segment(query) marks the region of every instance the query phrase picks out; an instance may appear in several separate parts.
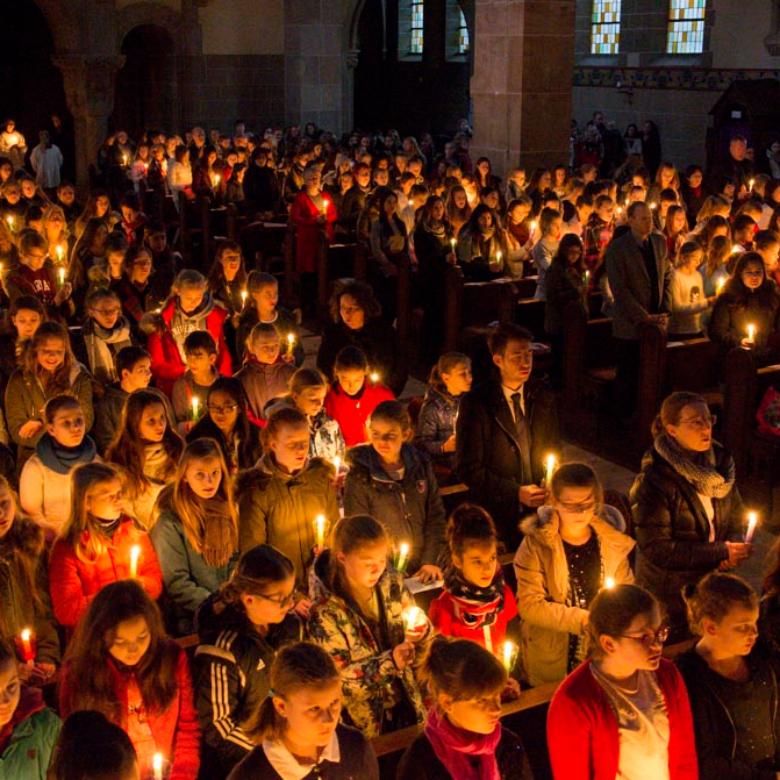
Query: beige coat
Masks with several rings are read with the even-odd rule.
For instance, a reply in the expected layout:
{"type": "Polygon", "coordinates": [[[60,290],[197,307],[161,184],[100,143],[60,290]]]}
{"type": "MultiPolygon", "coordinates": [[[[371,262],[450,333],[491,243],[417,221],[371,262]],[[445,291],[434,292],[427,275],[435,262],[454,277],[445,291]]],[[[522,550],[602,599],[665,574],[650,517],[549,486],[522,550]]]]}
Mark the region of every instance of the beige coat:
{"type": "MultiPolygon", "coordinates": [[[[582,634],[588,619],[589,611],[570,605],[568,567],[565,557],[562,540],[558,531],[559,522],[557,513],[549,507],[541,507],[538,515],[527,519],[521,527],[525,536],[515,556],[514,567],[517,579],[518,610],[521,620],[521,639],[520,656],[523,670],[529,683],[533,686],[564,679],[567,672],[569,634],[582,634]]],[[[617,584],[634,582],[634,578],[627,557],[636,541],[615,529],[615,524],[623,525],[622,519],[613,507],[605,507],[603,517],[594,517],[591,525],[599,540],[602,562],[602,578],[612,577],[617,584]],[[603,518],[612,515],[614,525],[603,518]]]]}

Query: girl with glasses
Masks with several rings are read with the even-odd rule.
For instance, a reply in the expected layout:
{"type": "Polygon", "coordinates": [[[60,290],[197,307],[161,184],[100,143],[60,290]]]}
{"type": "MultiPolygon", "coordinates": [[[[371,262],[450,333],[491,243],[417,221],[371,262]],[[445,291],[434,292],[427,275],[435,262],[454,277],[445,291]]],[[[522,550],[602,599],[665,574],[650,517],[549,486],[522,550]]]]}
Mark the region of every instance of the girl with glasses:
{"type": "Polygon", "coordinates": [[[520,657],[523,676],[533,686],[562,679],[584,659],[586,650],[586,633],[591,605],[604,585],[630,583],[634,580],[628,557],[635,544],[625,533],[625,520],[617,509],[604,503],[603,490],[597,475],[590,466],[581,462],[561,465],[553,474],[546,504],[538,509],[536,517],[527,518],[522,527],[524,538],[515,556],[514,565],[517,581],[517,600],[521,623],[520,657]]]}
{"type": "Polygon", "coordinates": [[[717,572],[705,576],[697,585],[688,585],[684,592],[691,631],[697,638],[696,645],[676,660],[687,686],[693,713],[698,757],[701,776],[731,780],[744,777],[777,777],[780,766],[780,749],[778,745],[780,722],[777,707],[780,660],[770,641],[759,635],[759,596],[748,583],[733,575],[717,572]]]}
{"type": "Polygon", "coordinates": [[[201,753],[203,778],[221,780],[256,746],[245,729],[246,721],[255,716],[270,690],[269,670],[276,651],[283,645],[303,639],[303,625],[292,609],[295,602],[295,572],[291,560],[273,546],[261,544],[244,554],[227,582],[201,605],[197,615],[199,643],[195,656],[196,700],[202,732],[201,753]]]}
{"type": "Polygon", "coordinates": [[[650,593],[635,585],[623,584],[610,589],[602,589],[591,605],[587,628],[589,659],[574,670],[559,687],[550,705],[547,721],[547,740],[554,780],[606,780],[618,777],[627,780],[663,779],[674,780],[699,780],[691,710],[685,686],[677,667],[662,657],[663,644],[668,636],[661,607],[650,593]]]}
{"type": "Polygon", "coordinates": [[[712,438],[714,421],[704,398],[696,393],[676,392],[665,398],[653,427],[654,443],[643,459],[641,469],[629,491],[637,542],[636,570],[637,582],[648,589],[663,602],[668,614],[674,642],[688,637],[688,627],[681,591],[684,586],[696,582],[709,572],[736,568],[751,554],[752,546],[744,542],[744,513],[739,492],[735,482],[735,466],[731,454],[712,438]]]}

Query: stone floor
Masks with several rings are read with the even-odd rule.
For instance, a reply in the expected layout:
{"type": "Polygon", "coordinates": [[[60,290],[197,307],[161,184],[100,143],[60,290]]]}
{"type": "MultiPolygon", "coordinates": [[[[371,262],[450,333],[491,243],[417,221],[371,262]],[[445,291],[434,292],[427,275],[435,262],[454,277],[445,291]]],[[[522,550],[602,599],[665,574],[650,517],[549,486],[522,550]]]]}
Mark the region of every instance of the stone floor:
{"type": "MultiPolygon", "coordinates": [[[[634,479],[634,473],[589,451],[567,442],[563,445],[562,458],[567,461],[581,461],[591,465],[601,478],[605,488],[627,493],[634,479]]],[[[775,540],[775,536],[759,527],[754,535],[755,553],[736,573],[744,577],[756,588],[760,591],[765,565],[765,560],[771,546],[775,540]]],[[[304,365],[314,367],[316,360],[316,355],[321,337],[304,330],[303,343],[306,356],[304,365]]],[[[411,376],[400,399],[407,400],[415,396],[425,395],[425,384],[411,376]]]]}

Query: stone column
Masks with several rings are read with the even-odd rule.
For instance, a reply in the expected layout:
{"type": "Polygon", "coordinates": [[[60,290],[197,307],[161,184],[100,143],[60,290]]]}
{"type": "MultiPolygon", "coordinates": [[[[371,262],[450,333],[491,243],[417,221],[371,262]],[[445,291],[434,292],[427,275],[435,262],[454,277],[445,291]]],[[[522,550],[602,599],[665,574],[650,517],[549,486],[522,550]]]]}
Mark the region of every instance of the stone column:
{"type": "Polygon", "coordinates": [[[571,119],[574,58],[575,0],[477,0],[475,12],[474,71],[471,81],[474,133],[471,151],[472,160],[482,155],[488,156],[499,175],[505,176],[509,168],[521,164],[528,169],[567,162],[571,119]]]}
{"type": "Polygon", "coordinates": [[[62,71],[64,88],[68,107],[73,117],[76,146],[76,175],[78,187],[89,186],[89,166],[96,164],[97,153],[107,134],[107,121],[113,109],[116,71],[124,65],[125,57],[121,55],[89,57],[73,54],[58,54],[53,57],[53,62],[62,71]]]}

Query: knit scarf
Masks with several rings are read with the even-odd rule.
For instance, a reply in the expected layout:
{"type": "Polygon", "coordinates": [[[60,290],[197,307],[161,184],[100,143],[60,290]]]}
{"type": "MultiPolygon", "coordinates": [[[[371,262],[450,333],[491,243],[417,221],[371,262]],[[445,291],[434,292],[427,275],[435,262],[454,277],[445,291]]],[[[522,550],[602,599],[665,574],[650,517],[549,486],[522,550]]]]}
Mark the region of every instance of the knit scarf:
{"type": "Polygon", "coordinates": [[[226,565],[238,547],[237,531],[230,514],[227,501],[220,498],[213,498],[205,500],[196,497],[195,501],[198,506],[200,516],[203,518],[202,529],[201,555],[208,566],[217,567],[226,565]]]}
{"type": "Polygon", "coordinates": [[[429,712],[424,730],[436,756],[451,776],[459,780],[500,780],[500,773],[495,753],[501,738],[502,729],[499,722],[491,734],[483,735],[461,729],[452,725],[444,715],[440,715],[433,707],[429,712]],[[478,761],[476,768],[471,762],[472,757],[477,757],[478,761]]]}
{"type": "Polygon", "coordinates": [[[146,443],[144,449],[144,458],[143,473],[146,478],[158,482],[164,482],[166,479],[172,467],[168,453],[163,443],[146,443]]]}
{"type": "Polygon", "coordinates": [[[65,447],[49,434],[45,433],[36,446],[36,453],[44,466],[59,474],[65,475],[70,473],[73,468],[82,463],[91,463],[97,455],[95,442],[89,436],[85,436],[80,445],[73,447],[65,447]]]}
{"type": "Polygon", "coordinates": [[[723,472],[717,469],[714,451],[711,446],[707,452],[691,456],[680,447],[673,438],[663,432],[654,440],[654,449],[681,477],[693,485],[697,493],[710,498],[723,499],[729,494],[733,487],[735,480],[735,465],[732,457],[728,456],[722,466],[723,472]]]}
{"type": "Polygon", "coordinates": [[[120,317],[112,329],[105,329],[94,320],[84,329],[83,333],[90,369],[94,377],[101,383],[112,382],[117,380],[114,355],[109,345],[116,344],[130,344],[130,326],[125,317],[120,317]]]}
{"type": "Polygon", "coordinates": [[[186,355],[184,351],[184,342],[187,336],[192,332],[200,330],[208,330],[207,323],[207,318],[213,310],[215,305],[211,293],[206,292],[204,296],[202,302],[193,312],[185,313],[177,301],[170,326],[170,330],[179,351],[182,361],[186,363],[186,355]]]}
{"type": "Polygon", "coordinates": [[[498,566],[495,577],[489,586],[485,588],[480,588],[467,581],[456,567],[451,566],[446,569],[444,579],[444,589],[452,598],[456,618],[469,628],[476,629],[494,624],[498,614],[502,611],[504,600],[504,579],[502,570],[498,566]]]}

